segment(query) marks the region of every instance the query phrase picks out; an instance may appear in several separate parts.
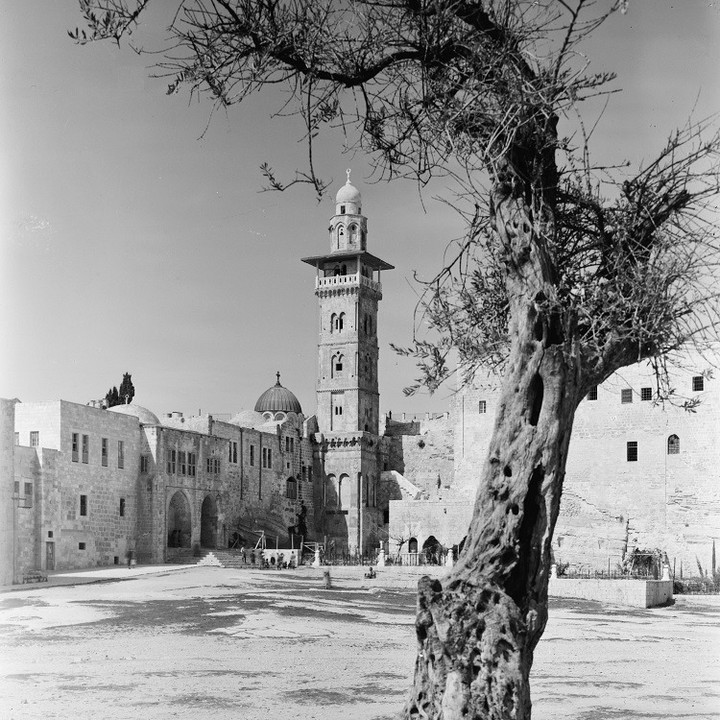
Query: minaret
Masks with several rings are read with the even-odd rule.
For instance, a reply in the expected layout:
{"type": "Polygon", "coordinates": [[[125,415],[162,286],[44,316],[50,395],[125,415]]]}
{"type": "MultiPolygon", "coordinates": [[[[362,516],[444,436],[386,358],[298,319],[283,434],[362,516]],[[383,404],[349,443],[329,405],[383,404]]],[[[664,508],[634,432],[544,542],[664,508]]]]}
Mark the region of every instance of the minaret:
{"type": "Polygon", "coordinates": [[[302,259],[317,268],[315,291],[319,303],[320,319],[318,351],[317,416],[319,430],[324,438],[324,459],[326,480],[322,501],[327,522],[324,530],[338,541],[345,537],[349,549],[364,548],[366,520],[375,513],[375,489],[378,478],[379,414],[377,319],[378,303],[382,297],[380,272],[394,267],[367,252],[367,218],[362,215],[361,194],[351,183],[348,169],[346,184],[337,192],[335,214],[329,223],[330,253],[302,259]]]}

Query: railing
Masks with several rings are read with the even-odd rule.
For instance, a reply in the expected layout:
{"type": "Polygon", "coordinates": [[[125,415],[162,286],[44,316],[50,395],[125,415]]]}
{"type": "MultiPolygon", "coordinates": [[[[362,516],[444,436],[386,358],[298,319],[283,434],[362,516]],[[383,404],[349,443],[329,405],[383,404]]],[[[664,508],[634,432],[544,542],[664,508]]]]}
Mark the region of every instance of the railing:
{"type": "Polygon", "coordinates": [[[391,554],[386,557],[386,564],[410,566],[428,566],[432,565],[436,566],[445,565],[447,560],[447,553],[430,552],[422,551],[420,552],[413,552],[397,553],[391,554]]]}
{"type": "Polygon", "coordinates": [[[316,278],[316,289],[324,288],[341,287],[355,286],[359,284],[370,288],[378,292],[382,291],[382,284],[357,273],[350,275],[337,275],[325,277],[320,277],[316,278]]]}

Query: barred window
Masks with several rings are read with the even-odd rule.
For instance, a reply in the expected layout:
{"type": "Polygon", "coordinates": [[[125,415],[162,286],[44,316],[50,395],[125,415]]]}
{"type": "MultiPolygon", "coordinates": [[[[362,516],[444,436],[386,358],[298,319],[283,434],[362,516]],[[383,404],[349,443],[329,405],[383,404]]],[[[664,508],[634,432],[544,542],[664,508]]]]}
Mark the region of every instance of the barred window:
{"type": "Polygon", "coordinates": [[[178,451],[178,457],[179,475],[183,476],[186,475],[186,451],[178,451]]]}
{"type": "Polygon", "coordinates": [[[140,458],[140,472],[142,473],[146,473],[148,472],[149,464],[149,457],[146,455],[141,455],[140,458]]]}
{"type": "Polygon", "coordinates": [[[80,501],[79,512],[80,516],[87,516],[87,495],[81,494],[80,497],[80,501]]]}
{"type": "Polygon", "coordinates": [[[651,401],[653,393],[652,392],[652,388],[650,387],[645,387],[641,388],[641,401],[651,401]]]}
{"type": "Polygon", "coordinates": [[[31,431],[30,434],[30,446],[33,447],[38,447],[39,445],[39,431],[31,431]]]}
{"type": "Polygon", "coordinates": [[[84,434],[82,436],[82,463],[88,464],[89,460],[89,436],[84,434]]]}
{"type": "Polygon", "coordinates": [[[626,456],[628,462],[633,462],[638,460],[638,445],[637,441],[627,441],[626,456]]]}
{"type": "Polygon", "coordinates": [[[176,470],[176,451],[173,449],[169,451],[167,463],[167,474],[175,474],[176,470]]]}
{"type": "Polygon", "coordinates": [[[598,396],[598,388],[596,384],[595,386],[591,387],[587,394],[586,398],[590,401],[594,401],[597,400],[598,396]]]}
{"type": "Polygon", "coordinates": [[[101,464],[104,468],[108,466],[108,438],[101,438],[101,464]]]}
{"type": "Polygon", "coordinates": [[[701,374],[700,376],[693,376],[692,381],[692,390],[696,392],[704,390],[704,378],[701,374]]]}
{"type": "Polygon", "coordinates": [[[487,411],[487,402],[484,400],[480,400],[479,403],[479,408],[478,410],[479,414],[485,414],[487,411]]]}
{"type": "Polygon", "coordinates": [[[667,454],[680,454],[680,438],[675,434],[673,434],[668,437],[667,444],[667,454]]]}
{"type": "Polygon", "coordinates": [[[188,452],[188,476],[192,477],[196,477],[196,463],[197,465],[196,453],[192,452],[188,452]]]}
{"type": "Polygon", "coordinates": [[[72,462],[79,462],[79,433],[72,433],[72,462]]]}
{"type": "Polygon", "coordinates": [[[632,389],[621,389],[621,401],[623,404],[632,403],[633,401],[632,389]]]}
{"type": "Polygon", "coordinates": [[[117,449],[118,453],[117,460],[117,466],[120,470],[124,468],[124,441],[119,440],[117,444],[117,449]]]}

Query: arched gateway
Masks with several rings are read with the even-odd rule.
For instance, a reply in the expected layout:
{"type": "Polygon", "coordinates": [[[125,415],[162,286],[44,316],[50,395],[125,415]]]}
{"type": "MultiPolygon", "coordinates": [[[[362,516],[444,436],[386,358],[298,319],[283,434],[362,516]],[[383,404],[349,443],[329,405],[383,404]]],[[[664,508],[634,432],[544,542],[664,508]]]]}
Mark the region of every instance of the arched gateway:
{"type": "Polygon", "coordinates": [[[167,543],[168,547],[182,547],[189,548],[191,544],[191,512],[190,505],[184,493],[180,491],[175,492],[170,501],[167,514],[167,543]]]}

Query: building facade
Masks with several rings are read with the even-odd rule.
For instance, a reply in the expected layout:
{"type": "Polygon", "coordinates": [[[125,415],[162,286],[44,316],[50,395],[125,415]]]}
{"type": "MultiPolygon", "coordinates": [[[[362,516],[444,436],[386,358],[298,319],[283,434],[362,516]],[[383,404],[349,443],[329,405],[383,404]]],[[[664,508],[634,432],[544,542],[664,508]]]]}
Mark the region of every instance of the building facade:
{"type": "MultiPolygon", "coordinates": [[[[552,544],[556,560],[582,570],[616,570],[631,550],[663,550],[678,572],[698,574],[698,562],[707,572],[712,563],[713,543],[720,540],[720,387],[712,374],[711,361],[691,351],[680,358],[668,381],[674,390],[672,402],[657,402],[657,379],[649,362],[622,369],[586,396],[576,412],[567,466],[560,513],[552,544]]],[[[419,500],[402,499],[390,502],[390,550],[411,544],[421,549],[430,537],[448,548],[461,543],[470,524],[479,475],[485,463],[497,408],[498,378],[488,375],[459,390],[453,405],[452,440],[454,447],[454,471],[451,483],[438,488],[439,496],[418,477],[414,480],[426,494],[419,500]]]]}

